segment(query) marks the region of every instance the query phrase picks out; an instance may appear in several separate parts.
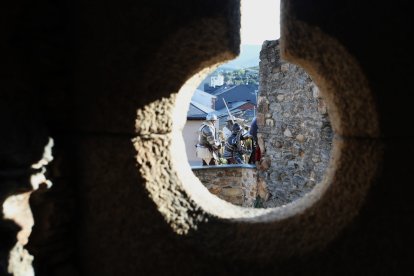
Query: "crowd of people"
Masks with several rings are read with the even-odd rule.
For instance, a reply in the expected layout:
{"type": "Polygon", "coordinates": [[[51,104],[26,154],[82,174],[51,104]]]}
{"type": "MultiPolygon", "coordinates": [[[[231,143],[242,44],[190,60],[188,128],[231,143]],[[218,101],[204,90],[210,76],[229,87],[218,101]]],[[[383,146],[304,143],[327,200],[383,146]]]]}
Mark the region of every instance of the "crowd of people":
{"type": "Polygon", "coordinates": [[[241,120],[231,115],[228,116],[226,124],[221,132],[216,129],[217,115],[213,113],[207,114],[205,122],[202,123],[199,129],[198,143],[196,146],[196,154],[198,158],[202,159],[202,165],[209,165],[234,164],[254,164],[260,160],[260,150],[257,139],[257,122],[255,117],[249,126],[243,126],[241,120]]]}

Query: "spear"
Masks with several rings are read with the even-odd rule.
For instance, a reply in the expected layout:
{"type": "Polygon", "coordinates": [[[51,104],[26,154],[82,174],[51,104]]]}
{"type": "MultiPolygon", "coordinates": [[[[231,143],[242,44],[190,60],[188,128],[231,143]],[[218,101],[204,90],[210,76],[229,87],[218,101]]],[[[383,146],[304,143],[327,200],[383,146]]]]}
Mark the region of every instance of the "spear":
{"type": "Polygon", "coordinates": [[[224,103],[230,118],[233,124],[234,124],[233,116],[231,114],[228,107],[226,102],[223,96],[223,101],[224,103]]]}

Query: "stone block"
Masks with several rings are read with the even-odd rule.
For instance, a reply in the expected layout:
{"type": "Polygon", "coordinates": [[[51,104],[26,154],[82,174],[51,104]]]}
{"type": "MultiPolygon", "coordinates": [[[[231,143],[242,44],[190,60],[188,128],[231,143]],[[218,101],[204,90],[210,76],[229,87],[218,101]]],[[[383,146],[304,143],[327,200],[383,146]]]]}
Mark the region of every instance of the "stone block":
{"type": "Polygon", "coordinates": [[[221,192],[221,195],[228,197],[234,197],[243,196],[243,191],[239,188],[223,188],[221,192]]]}
{"type": "Polygon", "coordinates": [[[269,118],[270,119],[266,119],[266,126],[273,127],[274,125],[274,120],[269,118]]]}
{"type": "Polygon", "coordinates": [[[266,201],[269,199],[269,193],[266,182],[262,179],[259,179],[258,183],[257,184],[257,189],[259,197],[266,201]]]}
{"type": "Polygon", "coordinates": [[[215,194],[213,195],[217,195],[221,193],[222,189],[222,188],[215,186],[213,187],[209,189],[208,189],[210,193],[215,194]]]}
{"type": "Polygon", "coordinates": [[[288,137],[292,137],[292,133],[291,132],[287,127],[284,132],[284,136],[288,137]]]}
{"type": "Polygon", "coordinates": [[[256,115],[257,121],[257,123],[259,127],[262,126],[266,125],[265,124],[265,118],[264,114],[258,114],[256,115]]]}
{"type": "Polygon", "coordinates": [[[271,161],[269,157],[264,157],[260,160],[259,169],[260,171],[264,171],[269,169],[270,167],[271,161]]]}
{"type": "Polygon", "coordinates": [[[280,66],[280,70],[283,72],[287,72],[289,69],[289,64],[287,63],[285,63],[280,66]]]}
{"type": "Polygon", "coordinates": [[[280,102],[284,100],[285,98],[285,96],[283,95],[278,95],[277,98],[278,101],[280,102]]]}
{"type": "Polygon", "coordinates": [[[296,139],[297,141],[302,143],[303,141],[304,143],[304,137],[305,139],[304,135],[300,134],[299,133],[296,137],[296,139]]]}
{"type": "Polygon", "coordinates": [[[281,71],[280,68],[281,67],[273,67],[272,69],[272,73],[277,73],[281,71]]]}

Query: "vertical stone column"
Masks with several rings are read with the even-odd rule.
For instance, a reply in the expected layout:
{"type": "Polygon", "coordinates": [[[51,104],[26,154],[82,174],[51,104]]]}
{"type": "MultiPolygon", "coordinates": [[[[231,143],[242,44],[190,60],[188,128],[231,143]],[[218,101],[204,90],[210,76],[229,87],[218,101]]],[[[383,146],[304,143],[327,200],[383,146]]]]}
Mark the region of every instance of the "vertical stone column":
{"type": "Polygon", "coordinates": [[[315,184],[321,181],[329,161],[332,136],[332,132],[325,103],[319,96],[319,90],[310,77],[302,68],[284,61],[280,58],[279,41],[264,41],[260,55],[260,83],[257,114],[259,143],[264,147],[262,160],[260,166],[259,181],[265,181],[271,195],[264,207],[274,207],[288,203],[302,196],[313,188],[315,184]]]}

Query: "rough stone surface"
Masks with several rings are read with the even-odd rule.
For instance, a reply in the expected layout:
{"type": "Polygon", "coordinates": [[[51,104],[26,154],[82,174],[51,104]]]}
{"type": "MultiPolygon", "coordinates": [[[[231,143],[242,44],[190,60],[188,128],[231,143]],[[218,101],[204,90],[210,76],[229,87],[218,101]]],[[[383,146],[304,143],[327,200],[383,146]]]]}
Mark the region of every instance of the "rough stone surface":
{"type": "MultiPolygon", "coordinates": [[[[255,202],[258,194],[257,171],[254,166],[209,166],[197,168],[193,168],[194,173],[207,188],[212,193],[220,198],[233,204],[245,207],[254,207],[255,202]]],[[[265,197],[265,192],[261,187],[261,194],[265,197]]]]}
{"type": "Polygon", "coordinates": [[[265,122],[258,120],[258,131],[261,135],[265,147],[260,176],[267,184],[271,196],[263,205],[267,207],[275,207],[295,200],[307,193],[314,187],[316,183],[321,182],[329,162],[333,134],[324,100],[320,97],[318,88],[307,73],[300,67],[285,61],[281,59],[279,41],[264,41],[260,55],[260,83],[258,111],[258,116],[267,118],[265,122]]]}
{"type": "MultiPolygon", "coordinates": [[[[188,211],[188,199],[183,194],[175,174],[177,167],[157,164],[158,160],[147,164],[158,168],[140,170],[145,163],[137,164],[137,151],[131,141],[135,136],[137,111],[178,91],[183,83],[202,68],[238,55],[239,1],[227,0],[196,1],[192,0],[109,1],[2,1],[0,31],[1,81],[0,118],[3,131],[0,136],[0,204],[9,196],[31,191],[29,166],[39,159],[49,136],[56,141],[56,162],[50,165],[59,171],[50,175],[55,187],[36,198],[38,208],[33,208],[35,223],[32,235],[45,229],[28,252],[33,255],[36,275],[46,276],[101,275],[338,275],[406,275],[412,271],[414,240],[412,162],[401,161],[414,154],[414,136],[405,131],[413,125],[412,102],[413,71],[412,12],[407,1],[371,1],[281,0],[281,48],[283,58],[304,68],[313,78],[326,102],[335,135],[327,181],[290,204],[272,209],[254,209],[222,204],[223,212],[229,207],[248,212],[242,217],[209,215],[186,235],[178,235],[169,223],[185,224],[180,214],[188,211]],[[157,203],[149,195],[158,186],[163,197],[157,203]],[[312,204],[296,204],[310,198],[312,204]],[[143,173],[159,173],[150,178],[143,173]],[[166,206],[162,214],[158,206],[166,206]]],[[[2,218],[0,222],[0,275],[6,275],[10,250],[15,246],[20,228],[14,221],[2,218]]],[[[141,137],[150,154],[155,145],[169,149],[169,132],[158,126],[150,129],[160,133],[153,140],[146,134],[141,137]]],[[[262,125],[271,117],[261,116],[262,125]]]]}

